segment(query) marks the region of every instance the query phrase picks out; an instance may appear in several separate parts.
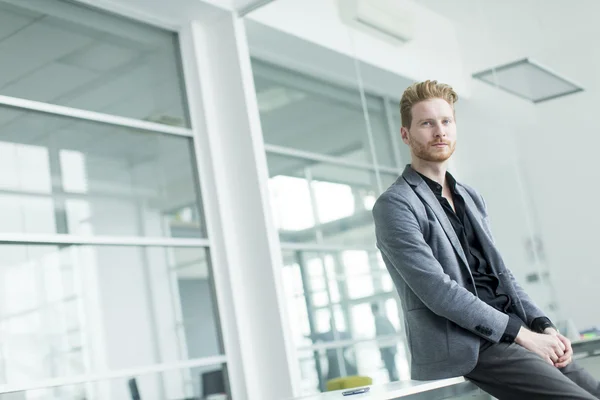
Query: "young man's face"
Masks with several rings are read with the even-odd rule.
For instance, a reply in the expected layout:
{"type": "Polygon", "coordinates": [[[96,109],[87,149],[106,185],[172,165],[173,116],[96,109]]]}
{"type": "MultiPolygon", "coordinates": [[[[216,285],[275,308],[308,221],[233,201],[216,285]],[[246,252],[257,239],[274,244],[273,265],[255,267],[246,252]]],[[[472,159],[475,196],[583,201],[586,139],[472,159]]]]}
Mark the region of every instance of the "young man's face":
{"type": "Polygon", "coordinates": [[[443,162],[449,159],[455,150],[456,142],[456,127],[453,109],[444,99],[436,98],[417,103],[412,108],[412,121],[409,129],[402,127],[401,131],[402,139],[411,149],[412,156],[430,162],[443,162]]]}

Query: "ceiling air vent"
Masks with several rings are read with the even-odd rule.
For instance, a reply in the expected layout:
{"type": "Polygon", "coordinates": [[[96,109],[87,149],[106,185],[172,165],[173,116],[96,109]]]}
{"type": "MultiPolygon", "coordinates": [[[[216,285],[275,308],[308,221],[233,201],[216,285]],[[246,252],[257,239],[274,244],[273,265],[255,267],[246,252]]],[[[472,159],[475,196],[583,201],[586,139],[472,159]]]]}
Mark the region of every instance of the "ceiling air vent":
{"type": "Polygon", "coordinates": [[[489,84],[525,99],[538,103],[579,92],[584,90],[580,86],[562,77],[533,61],[527,58],[473,74],[474,78],[479,79],[489,84]]]}
{"type": "Polygon", "coordinates": [[[340,15],[344,23],[395,45],[400,45],[412,40],[414,33],[414,29],[413,14],[404,1],[394,0],[338,0],[340,15]]]}

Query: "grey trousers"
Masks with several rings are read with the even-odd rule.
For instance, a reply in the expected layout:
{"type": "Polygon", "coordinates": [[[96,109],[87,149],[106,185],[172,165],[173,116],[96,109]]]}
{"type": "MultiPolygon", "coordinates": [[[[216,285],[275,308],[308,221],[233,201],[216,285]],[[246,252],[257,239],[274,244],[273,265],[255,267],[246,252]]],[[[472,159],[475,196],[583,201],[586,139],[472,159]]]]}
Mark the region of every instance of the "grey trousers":
{"type": "Polygon", "coordinates": [[[478,362],[474,370],[464,377],[469,380],[486,392],[500,400],[589,400],[600,399],[600,383],[581,367],[573,362],[563,369],[559,369],[545,362],[536,354],[516,344],[500,343],[481,351],[478,362]]]}

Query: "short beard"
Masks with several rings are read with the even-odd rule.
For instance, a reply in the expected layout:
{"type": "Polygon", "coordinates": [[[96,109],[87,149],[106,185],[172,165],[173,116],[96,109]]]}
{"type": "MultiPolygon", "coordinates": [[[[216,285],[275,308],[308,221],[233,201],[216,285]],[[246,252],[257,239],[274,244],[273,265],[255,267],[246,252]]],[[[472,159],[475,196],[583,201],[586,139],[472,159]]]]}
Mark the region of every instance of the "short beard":
{"type": "Polygon", "coordinates": [[[409,135],[409,145],[414,155],[420,159],[430,162],[443,162],[448,160],[453,154],[455,150],[456,145],[456,141],[452,142],[445,140],[437,140],[429,142],[425,145],[412,140],[409,135]],[[448,145],[449,151],[440,152],[436,152],[432,151],[432,145],[437,142],[442,142],[442,141],[448,145]]]}

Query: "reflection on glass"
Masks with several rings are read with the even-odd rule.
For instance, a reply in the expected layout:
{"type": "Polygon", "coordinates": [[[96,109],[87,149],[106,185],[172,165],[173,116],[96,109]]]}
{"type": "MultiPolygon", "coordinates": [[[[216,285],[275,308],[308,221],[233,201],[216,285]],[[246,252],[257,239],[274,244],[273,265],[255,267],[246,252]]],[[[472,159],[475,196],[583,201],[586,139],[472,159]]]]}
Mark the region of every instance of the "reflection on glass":
{"type": "Polygon", "coordinates": [[[320,252],[296,250],[284,252],[284,278],[287,302],[295,344],[302,355],[300,362],[303,379],[302,386],[306,394],[325,389],[327,381],[335,376],[350,375],[352,371],[358,373],[373,374],[381,382],[387,382],[390,377],[408,379],[408,368],[397,297],[388,286],[389,275],[377,251],[336,251],[320,252]],[[365,344],[361,347],[350,342],[339,343],[348,340],[362,340],[365,344]],[[373,303],[381,307],[376,313],[372,308],[373,303]],[[391,373],[391,357],[395,367],[391,373]]]}
{"type": "Polygon", "coordinates": [[[315,320],[316,324],[316,333],[325,333],[330,331],[331,327],[331,313],[329,309],[317,309],[314,313],[315,320]]]}
{"type": "Polygon", "coordinates": [[[180,369],[148,374],[103,380],[73,385],[66,385],[48,388],[23,391],[11,393],[7,399],[47,400],[113,399],[173,400],[180,400],[187,399],[192,400],[209,398],[216,400],[228,400],[228,379],[225,365],[214,365],[201,367],[180,369]]]}
{"type": "Polygon", "coordinates": [[[329,302],[329,300],[328,295],[326,291],[321,291],[323,292],[318,292],[313,294],[313,304],[315,307],[319,307],[326,306],[329,302]]]}
{"type": "Polygon", "coordinates": [[[281,175],[270,178],[269,186],[274,214],[275,223],[282,231],[300,231],[314,227],[315,223],[311,204],[310,193],[308,183],[305,179],[281,175]]]}
{"type": "Polygon", "coordinates": [[[350,185],[329,182],[313,181],[312,186],[316,202],[318,206],[317,212],[320,223],[326,223],[351,216],[355,211],[354,199],[350,185]]]}
{"type": "Polygon", "coordinates": [[[398,135],[399,150],[401,163],[400,168],[403,169],[405,165],[410,164],[411,160],[411,156],[409,147],[404,143],[402,141],[400,133],[402,125],[401,122],[401,116],[399,107],[399,103],[394,102],[391,106],[392,114],[393,131],[398,135]]]}
{"type": "Polygon", "coordinates": [[[0,262],[0,361],[3,365],[0,382],[12,384],[103,371],[107,368],[118,369],[218,355],[221,351],[210,281],[207,250],[202,249],[182,248],[91,246],[53,246],[1,245],[3,258],[0,262]]]}
{"type": "Polygon", "coordinates": [[[5,107],[0,107],[0,168],[3,172],[0,177],[0,214],[3,222],[0,226],[0,232],[47,233],[64,233],[86,235],[116,235],[190,237],[205,236],[194,170],[191,139],[34,112],[25,112],[5,107]]]}
{"type": "Polygon", "coordinates": [[[398,330],[401,325],[399,316],[398,303],[393,297],[385,301],[385,315],[387,319],[389,319],[393,326],[398,330]]]}
{"type": "Polygon", "coordinates": [[[306,282],[303,278],[302,271],[298,262],[298,252],[284,251],[283,256],[284,266],[282,272],[289,320],[294,341],[298,346],[310,344],[311,322],[308,315],[308,310],[311,298],[307,293],[305,296],[305,288],[306,282]]]}
{"type": "MultiPolygon", "coordinates": [[[[293,149],[326,155],[362,163],[373,163],[371,155],[367,125],[358,89],[352,90],[284,69],[253,59],[254,79],[264,138],[266,143],[293,149]]],[[[371,130],[375,144],[375,151],[380,165],[394,166],[390,137],[383,108],[383,102],[378,98],[366,96],[371,130]]]]}
{"type": "Polygon", "coordinates": [[[0,53],[4,55],[0,61],[0,94],[150,121],[169,125],[188,126],[187,115],[178,61],[177,39],[175,34],[73,3],[59,1],[29,0],[16,5],[0,3],[0,53]]]}
{"type": "Polygon", "coordinates": [[[352,333],[355,338],[371,338],[375,337],[375,324],[370,303],[364,302],[351,306],[352,333]]]}
{"type": "Polygon", "coordinates": [[[322,163],[302,159],[268,154],[268,162],[271,179],[269,185],[272,210],[276,225],[279,230],[281,242],[311,242],[346,245],[356,244],[374,246],[375,242],[371,210],[376,197],[379,192],[374,172],[322,163]]]}
{"type": "Polygon", "coordinates": [[[346,332],[348,328],[347,325],[346,321],[346,317],[341,305],[338,304],[333,306],[334,317],[335,321],[335,325],[336,329],[342,332],[346,332]]]}
{"type": "Polygon", "coordinates": [[[367,98],[374,104],[369,107],[369,119],[378,166],[397,167],[394,152],[393,143],[390,134],[400,134],[392,127],[393,133],[387,123],[387,119],[384,109],[384,100],[376,99],[378,98],[368,96],[367,98]]]}
{"type": "Polygon", "coordinates": [[[382,277],[382,289],[387,292],[391,292],[394,288],[394,285],[391,277],[387,273],[383,273],[381,279],[382,277]]]}
{"type": "Polygon", "coordinates": [[[364,251],[344,251],[342,254],[342,260],[345,272],[349,298],[357,298],[366,297],[372,295],[374,291],[374,287],[370,262],[368,252],[364,251]]]}
{"type": "Polygon", "coordinates": [[[324,278],[324,273],[322,259],[318,257],[314,258],[305,258],[305,263],[310,279],[310,290],[315,291],[325,289],[326,285],[324,278]]]}
{"type": "MultiPolygon", "coordinates": [[[[385,361],[382,357],[382,348],[388,348],[394,346],[393,342],[383,340],[358,343],[352,346],[336,348],[329,350],[318,350],[315,358],[315,352],[307,350],[299,351],[299,360],[301,375],[301,385],[302,395],[314,394],[325,390],[330,359],[326,356],[328,351],[333,355],[340,356],[350,366],[349,371],[343,376],[348,376],[356,374],[369,377],[373,380],[374,386],[390,382],[388,370],[385,361]],[[325,378],[319,380],[319,369],[321,374],[325,374],[325,378]]],[[[387,361],[393,363],[396,369],[398,380],[403,381],[410,380],[409,364],[404,346],[396,345],[391,353],[393,357],[387,361]]]]}
{"type": "MultiPolygon", "coordinates": [[[[330,304],[334,310],[336,321],[341,321],[339,327],[347,326],[346,321],[353,320],[358,324],[365,319],[372,319],[370,313],[353,315],[350,308],[359,305],[369,305],[371,301],[379,296],[395,301],[392,283],[386,269],[381,268],[380,259],[375,251],[370,252],[358,251],[342,251],[333,253],[302,251],[288,251],[284,253],[284,263],[283,277],[291,315],[301,320],[304,327],[310,325],[306,319],[318,315],[313,321],[314,331],[319,332],[329,329],[331,311],[330,304]]],[[[301,338],[297,345],[307,344],[304,340],[307,332],[295,332],[295,337],[301,338]]],[[[372,331],[363,332],[357,324],[354,333],[360,332],[360,337],[371,337],[372,331]]]]}
{"type": "MultiPolygon", "coordinates": [[[[380,174],[382,182],[382,191],[383,191],[387,190],[390,186],[394,184],[399,177],[399,176],[404,169],[404,166],[402,166],[400,172],[399,170],[398,174],[394,174],[382,173],[380,174]]],[[[376,197],[372,202],[369,208],[371,211],[376,200],[376,197]]],[[[407,162],[407,164],[410,163],[410,157],[407,162]]]]}

